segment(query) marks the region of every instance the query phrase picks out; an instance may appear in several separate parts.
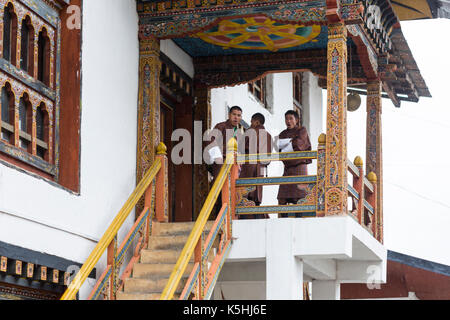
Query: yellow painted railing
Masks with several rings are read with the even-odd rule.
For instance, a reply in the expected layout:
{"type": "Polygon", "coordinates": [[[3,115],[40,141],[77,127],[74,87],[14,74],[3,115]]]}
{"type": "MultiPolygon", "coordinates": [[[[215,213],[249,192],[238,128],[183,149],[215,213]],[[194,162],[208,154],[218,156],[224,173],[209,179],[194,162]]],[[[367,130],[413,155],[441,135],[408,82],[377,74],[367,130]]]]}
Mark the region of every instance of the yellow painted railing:
{"type": "Polygon", "coordinates": [[[234,216],[235,196],[234,182],[238,175],[236,162],[237,142],[233,137],[228,144],[226,160],[222,167],[202,208],[191,233],[183,249],[165,288],[160,298],[162,300],[171,300],[179,285],[182,277],[192,256],[194,255],[194,269],[182,294],[182,298],[189,295],[192,290],[192,287],[196,287],[195,298],[201,300],[205,298],[205,292],[208,288],[212,289],[214,281],[226,256],[227,248],[231,247],[231,222],[234,216]],[[205,244],[203,244],[202,235],[205,230],[206,225],[220,192],[222,192],[222,208],[211,231],[205,244]],[[210,245],[214,240],[213,234],[217,234],[221,225],[225,231],[221,240],[221,248],[209,269],[205,271],[210,245]],[[191,289],[186,288],[191,285],[191,289]],[[207,273],[206,277],[203,276],[207,273]]]}
{"type": "MultiPolygon", "coordinates": [[[[166,178],[167,161],[166,154],[166,147],[161,143],[158,147],[158,154],[153,164],[127,200],[106,231],[83,265],[74,278],[61,298],[61,300],[71,300],[75,299],[77,293],[102,256],[107,252],[107,267],[88,299],[96,299],[103,288],[109,289],[106,298],[114,300],[119,287],[118,270],[123,260],[124,253],[130,246],[133,240],[139,232],[142,234],[135,255],[135,257],[148,241],[151,228],[151,222],[153,217],[151,204],[152,194],[152,184],[154,179],[156,179],[156,198],[155,196],[156,218],[159,221],[167,221],[167,214],[164,210],[165,192],[167,191],[164,182],[166,178]],[[117,250],[117,235],[120,229],[138,202],[145,193],[145,200],[144,209],[137,220],[135,224],[126,237],[121,246],[117,250]]],[[[130,265],[126,269],[125,273],[129,273],[130,265]]],[[[132,258],[132,262],[136,260],[132,258]]]]}

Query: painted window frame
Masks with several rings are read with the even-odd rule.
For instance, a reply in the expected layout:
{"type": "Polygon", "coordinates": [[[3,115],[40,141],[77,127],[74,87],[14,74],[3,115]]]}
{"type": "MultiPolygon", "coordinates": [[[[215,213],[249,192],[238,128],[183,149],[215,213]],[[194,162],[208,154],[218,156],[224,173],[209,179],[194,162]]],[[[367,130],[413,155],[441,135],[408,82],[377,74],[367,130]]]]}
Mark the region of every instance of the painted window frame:
{"type": "Polygon", "coordinates": [[[7,7],[12,7],[17,18],[16,43],[15,59],[4,59],[3,52],[3,29],[1,33],[0,46],[2,54],[0,58],[0,90],[8,82],[13,91],[15,107],[14,122],[15,131],[13,141],[7,142],[0,139],[0,156],[1,162],[32,172],[52,181],[58,182],[59,170],[59,134],[60,90],[59,85],[60,81],[61,33],[61,21],[59,9],[51,4],[56,4],[56,1],[34,0],[0,0],[0,21],[3,27],[3,15],[7,7]],[[22,133],[19,127],[19,100],[26,95],[31,105],[31,125],[30,132],[22,133]],[[36,109],[44,105],[48,120],[48,129],[44,140],[36,138],[36,109]],[[33,33],[27,42],[28,58],[33,57],[32,67],[28,59],[27,70],[23,70],[22,55],[22,26],[28,19],[33,33]],[[38,79],[39,56],[38,43],[39,36],[43,31],[48,39],[44,65],[47,70],[43,72],[45,76],[42,81],[38,79]],[[47,146],[46,156],[40,157],[37,152],[38,146],[47,146]],[[30,147],[26,149],[21,147],[21,141],[25,138],[30,141],[30,147]]]}

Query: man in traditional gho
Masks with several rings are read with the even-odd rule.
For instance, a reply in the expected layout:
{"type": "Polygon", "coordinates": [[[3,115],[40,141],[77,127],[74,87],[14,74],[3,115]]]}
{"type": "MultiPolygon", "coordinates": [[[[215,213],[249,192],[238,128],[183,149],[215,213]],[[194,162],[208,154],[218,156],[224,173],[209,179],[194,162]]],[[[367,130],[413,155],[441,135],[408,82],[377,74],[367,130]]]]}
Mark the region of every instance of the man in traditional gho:
{"type": "MultiPolygon", "coordinates": [[[[251,127],[245,132],[245,154],[257,154],[272,153],[272,137],[266,130],[264,126],[265,118],[261,113],[255,113],[251,119],[251,127]]],[[[263,177],[265,169],[269,163],[267,160],[263,162],[251,163],[246,163],[242,165],[239,178],[252,178],[263,177]]],[[[260,186],[256,186],[256,190],[249,193],[246,197],[249,200],[254,202],[258,206],[261,204],[263,187],[259,185],[260,186]]],[[[256,214],[254,215],[244,215],[240,216],[240,219],[248,219],[267,218],[268,215],[256,214]]]]}
{"type": "MultiPolygon", "coordinates": [[[[240,123],[242,118],[242,109],[238,106],[234,106],[229,110],[228,119],[225,121],[217,124],[209,134],[211,143],[208,145],[207,150],[210,159],[210,163],[212,163],[212,171],[213,179],[212,183],[213,185],[222,167],[225,162],[227,151],[227,145],[230,139],[234,137],[238,140],[238,148],[240,144],[243,150],[243,138],[244,130],[240,123]]],[[[210,220],[215,218],[219,212],[222,205],[221,193],[220,193],[210,216],[210,220]]]]}
{"type": "Polygon", "coordinates": [[[210,146],[212,147],[208,151],[211,161],[213,161],[212,168],[212,174],[215,181],[226,158],[227,149],[227,145],[230,139],[234,137],[238,140],[238,145],[243,143],[243,138],[244,130],[240,123],[242,118],[242,109],[238,106],[233,106],[230,110],[226,121],[216,124],[216,125],[211,133],[212,137],[210,146]]]}
{"type": "MultiPolygon", "coordinates": [[[[279,136],[278,147],[280,152],[311,151],[311,143],[306,128],[301,125],[300,118],[297,112],[291,110],[285,113],[285,120],[287,129],[281,132],[279,136]]],[[[302,187],[302,185],[290,185],[280,185],[278,195],[279,205],[296,204],[298,201],[306,196],[306,192],[302,187]]],[[[300,176],[307,175],[307,165],[313,161],[311,160],[283,160],[284,170],[283,176],[300,176]]],[[[287,217],[287,213],[282,213],[280,217],[287,217]]],[[[301,213],[296,213],[295,217],[301,217],[301,213]]]]}

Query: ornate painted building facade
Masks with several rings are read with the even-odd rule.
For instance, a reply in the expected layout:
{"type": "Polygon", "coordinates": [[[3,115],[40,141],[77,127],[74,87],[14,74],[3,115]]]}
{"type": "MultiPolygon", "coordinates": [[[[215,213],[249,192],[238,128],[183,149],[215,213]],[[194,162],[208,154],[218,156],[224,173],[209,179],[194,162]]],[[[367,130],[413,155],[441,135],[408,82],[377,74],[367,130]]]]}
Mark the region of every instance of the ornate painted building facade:
{"type": "MultiPolygon", "coordinates": [[[[1,0],[0,5],[0,75],[1,97],[0,184],[0,281],[6,297],[59,298],[78,268],[92,258],[89,271],[80,272],[87,279],[79,292],[79,298],[98,297],[117,298],[149,240],[153,214],[156,220],[164,223],[202,221],[203,213],[216,189],[211,181],[207,165],[194,159],[203,142],[194,139],[196,132],[203,133],[225,119],[230,106],[239,105],[244,108],[243,125],[249,124],[252,113],[261,112],[266,116],[267,129],[275,136],[284,128],[283,112],[294,109],[300,112],[313,142],[312,153],[293,155],[315,160],[308,177],[280,183],[302,182],[308,185],[307,201],[284,209],[274,205],[277,183],[256,181],[266,185],[264,208],[240,207],[233,197],[240,182],[231,168],[228,180],[223,177],[223,202],[229,197],[227,214],[237,215],[262,210],[268,213],[299,211],[314,217],[347,216],[368,234],[361,237],[368,242],[383,265],[383,188],[381,119],[382,97],[389,98],[398,108],[402,101],[414,101],[430,95],[401,31],[400,20],[446,16],[446,6],[439,1],[432,1],[433,5],[405,8],[400,1],[323,0],[319,1],[237,0],[1,0]],[[367,157],[364,161],[347,161],[347,96],[349,92],[367,95],[367,157]],[[171,139],[174,129],[184,129],[192,136],[191,163],[174,164],[170,157],[176,143],[171,139]],[[132,201],[128,198],[134,189],[142,192],[132,201]],[[327,100],[322,102],[322,90],[327,90],[327,100]],[[124,213],[117,221],[116,212],[124,213]]],[[[199,263],[197,278],[209,283],[190,287],[196,298],[211,297],[213,287],[231,247],[231,222],[224,218],[215,233],[221,237],[214,276],[207,275],[205,262],[199,263]]],[[[311,280],[315,263],[305,261],[305,277],[299,277],[299,285],[311,280]]],[[[269,179],[282,175],[282,165],[274,163],[269,168],[269,179]]],[[[324,264],[338,263],[338,253],[324,264]]],[[[230,259],[241,257],[239,249],[235,249],[230,259]]]]}

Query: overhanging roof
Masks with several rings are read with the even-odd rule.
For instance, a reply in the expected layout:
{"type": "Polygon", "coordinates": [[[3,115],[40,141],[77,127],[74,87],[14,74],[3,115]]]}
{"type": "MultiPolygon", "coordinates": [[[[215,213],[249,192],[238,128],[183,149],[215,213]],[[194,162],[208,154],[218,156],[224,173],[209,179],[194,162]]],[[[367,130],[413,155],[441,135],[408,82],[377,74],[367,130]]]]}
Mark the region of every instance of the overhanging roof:
{"type": "MultiPolygon", "coordinates": [[[[309,70],[323,78],[327,76],[326,70],[316,53],[326,52],[328,37],[328,14],[334,10],[329,4],[334,1],[318,0],[216,0],[207,1],[195,0],[137,0],[141,37],[155,37],[159,39],[171,39],[197,62],[202,63],[194,65],[197,79],[211,86],[219,86],[235,84],[241,81],[250,81],[268,72],[279,70],[270,61],[271,56],[279,64],[284,64],[285,59],[291,60],[284,70],[309,70]],[[252,62],[262,61],[257,65],[242,64],[240,57],[252,58],[252,62]],[[229,63],[239,64],[238,68],[229,63]],[[239,76],[232,75],[238,70],[239,76]],[[307,53],[312,55],[308,61],[307,53]]],[[[349,49],[358,47],[356,57],[362,61],[353,62],[352,70],[349,69],[349,77],[354,79],[353,83],[363,83],[378,78],[382,80],[386,94],[398,108],[402,100],[417,102],[421,96],[427,97],[431,96],[400,28],[400,20],[431,18],[437,17],[445,9],[444,0],[415,1],[413,6],[406,7],[406,0],[343,0],[337,10],[340,17],[353,31],[349,32],[349,49]],[[374,17],[379,20],[373,25],[374,17]]],[[[359,89],[365,89],[364,85],[359,89]]]]}
{"type": "Polygon", "coordinates": [[[392,0],[391,2],[394,9],[397,15],[401,21],[422,19],[445,18],[450,18],[450,1],[446,0],[417,0],[413,1],[409,0],[392,0]]]}

